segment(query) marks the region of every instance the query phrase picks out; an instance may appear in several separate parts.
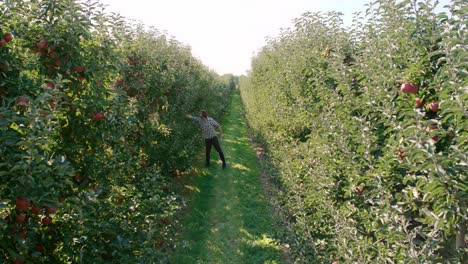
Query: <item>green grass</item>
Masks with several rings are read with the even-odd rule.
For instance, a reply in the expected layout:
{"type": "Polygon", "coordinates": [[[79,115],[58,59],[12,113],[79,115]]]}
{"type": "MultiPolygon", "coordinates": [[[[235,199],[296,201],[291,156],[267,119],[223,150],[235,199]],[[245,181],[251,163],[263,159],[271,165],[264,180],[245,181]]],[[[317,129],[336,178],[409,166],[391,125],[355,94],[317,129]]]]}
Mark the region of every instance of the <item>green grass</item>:
{"type": "Polygon", "coordinates": [[[190,184],[186,185],[187,189],[191,191],[188,209],[182,221],[179,239],[182,241],[174,253],[170,263],[283,263],[281,251],[279,247],[272,238],[272,213],[262,189],[260,177],[261,171],[253,149],[247,137],[247,127],[242,112],[239,93],[235,91],[228,114],[222,125],[225,135],[225,139],[220,141],[228,165],[227,169],[223,170],[217,152],[213,150],[211,167],[207,169],[202,168],[205,157],[201,157],[197,169],[198,173],[190,184]]]}

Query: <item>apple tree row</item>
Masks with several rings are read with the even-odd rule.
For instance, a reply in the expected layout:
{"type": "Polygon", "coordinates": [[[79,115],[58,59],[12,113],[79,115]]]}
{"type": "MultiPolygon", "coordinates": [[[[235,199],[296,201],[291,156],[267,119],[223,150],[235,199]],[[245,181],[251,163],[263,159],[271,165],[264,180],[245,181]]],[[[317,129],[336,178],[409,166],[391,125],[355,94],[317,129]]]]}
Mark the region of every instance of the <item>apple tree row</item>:
{"type": "Polygon", "coordinates": [[[370,4],[364,12],[356,14],[351,26],[344,26],[341,13],[307,13],[294,21],[294,27],[283,31],[279,37],[270,40],[253,60],[250,75],[242,79],[240,87],[248,121],[257,138],[266,148],[272,177],[278,182],[279,196],[277,203],[288,226],[284,236],[288,239],[293,257],[297,263],[330,263],[337,260],[346,263],[463,263],[467,261],[466,232],[468,216],[467,211],[467,94],[466,61],[467,47],[466,24],[467,10],[466,1],[452,0],[447,12],[435,13],[436,1],[406,1],[378,0],[370,4]]]}
{"type": "Polygon", "coordinates": [[[230,85],[192,56],[190,49],[170,36],[155,29],[127,21],[122,16],[106,13],[102,5],[91,1],[65,1],[42,0],[31,1],[9,0],[0,2],[0,263],[152,263],[165,260],[171,249],[171,235],[174,218],[182,203],[172,187],[173,179],[188,169],[200,145],[196,128],[184,120],[185,113],[194,113],[202,108],[207,109],[214,117],[222,114],[229,99],[230,85]]]}

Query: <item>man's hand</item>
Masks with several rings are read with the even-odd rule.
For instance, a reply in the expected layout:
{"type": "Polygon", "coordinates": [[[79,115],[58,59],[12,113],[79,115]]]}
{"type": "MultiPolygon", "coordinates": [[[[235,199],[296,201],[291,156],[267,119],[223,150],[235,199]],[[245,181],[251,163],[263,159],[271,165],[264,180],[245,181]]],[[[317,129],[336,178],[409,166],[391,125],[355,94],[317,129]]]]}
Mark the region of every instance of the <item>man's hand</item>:
{"type": "Polygon", "coordinates": [[[220,125],[218,128],[219,130],[221,139],[224,139],[224,134],[222,129],[220,125]]]}
{"type": "Polygon", "coordinates": [[[187,119],[188,118],[192,118],[192,116],[188,114],[186,114],[187,119]]]}

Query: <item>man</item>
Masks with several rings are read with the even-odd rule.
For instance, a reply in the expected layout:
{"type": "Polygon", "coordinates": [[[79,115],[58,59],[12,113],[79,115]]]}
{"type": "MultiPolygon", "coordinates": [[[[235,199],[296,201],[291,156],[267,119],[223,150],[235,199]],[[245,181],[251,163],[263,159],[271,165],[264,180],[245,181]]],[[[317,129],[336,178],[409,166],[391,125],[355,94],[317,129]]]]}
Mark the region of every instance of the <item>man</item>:
{"type": "Polygon", "coordinates": [[[210,167],[210,160],[211,146],[213,145],[215,149],[219,154],[220,158],[222,162],[222,168],[224,169],[226,168],[226,164],[223,152],[222,151],[217,137],[216,136],[215,128],[218,128],[220,132],[221,138],[225,138],[221,127],[213,118],[209,117],[206,111],[201,111],[201,117],[194,117],[188,114],[187,117],[200,124],[201,130],[202,130],[202,134],[205,140],[206,152],[206,167],[210,167]]]}

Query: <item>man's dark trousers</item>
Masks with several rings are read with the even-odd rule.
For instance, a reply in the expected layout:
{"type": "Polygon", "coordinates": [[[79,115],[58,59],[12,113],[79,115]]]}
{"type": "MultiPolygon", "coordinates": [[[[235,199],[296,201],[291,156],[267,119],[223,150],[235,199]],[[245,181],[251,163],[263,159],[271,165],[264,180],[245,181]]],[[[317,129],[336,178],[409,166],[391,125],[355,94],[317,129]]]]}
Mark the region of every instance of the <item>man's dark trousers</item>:
{"type": "Polygon", "coordinates": [[[225,163],[226,165],[224,155],[222,151],[218,140],[217,137],[212,137],[214,138],[206,139],[205,138],[206,154],[206,165],[209,166],[210,164],[210,160],[211,146],[213,145],[215,149],[219,154],[221,160],[224,166],[225,163]]]}

